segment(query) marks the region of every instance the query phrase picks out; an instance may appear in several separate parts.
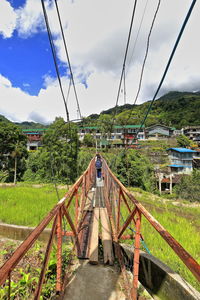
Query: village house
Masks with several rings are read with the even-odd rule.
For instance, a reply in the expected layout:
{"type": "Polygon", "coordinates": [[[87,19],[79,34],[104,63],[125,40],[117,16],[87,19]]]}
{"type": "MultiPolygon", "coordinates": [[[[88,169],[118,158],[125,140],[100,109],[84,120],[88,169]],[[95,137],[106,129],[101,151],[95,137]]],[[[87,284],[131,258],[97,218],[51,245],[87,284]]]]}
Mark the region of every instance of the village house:
{"type": "Polygon", "coordinates": [[[145,128],[145,139],[151,140],[155,140],[164,139],[172,137],[174,132],[175,128],[173,128],[163,125],[158,124],[154,125],[151,126],[145,128]]]}
{"type": "Polygon", "coordinates": [[[27,137],[27,149],[28,151],[33,150],[38,150],[38,148],[42,146],[42,137],[44,133],[47,129],[48,128],[45,128],[41,129],[23,129],[22,131],[27,137]]]}
{"type": "Polygon", "coordinates": [[[170,165],[168,166],[170,169],[171,174],[189,174],[192,172],[193,168],[193,158],[196,153],[196,151],[190,149],[184,148],[170,148],[168,149],[167,149],[170,162],[170,165]]]}
{"type": "Polygon", "coordinates": [[[189,138],[189,139],[194,141],[198,143],[199,145],[200,143],[200,126],[186,126],[188,127],[183,127],[182,130],[182,134],[183,134],[189,138]]]}

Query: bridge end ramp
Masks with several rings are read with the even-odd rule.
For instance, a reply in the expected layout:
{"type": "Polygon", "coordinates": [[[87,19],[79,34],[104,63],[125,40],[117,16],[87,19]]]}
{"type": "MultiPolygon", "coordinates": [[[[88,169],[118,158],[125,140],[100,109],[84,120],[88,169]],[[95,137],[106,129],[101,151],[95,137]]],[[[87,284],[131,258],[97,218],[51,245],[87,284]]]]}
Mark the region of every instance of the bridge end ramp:
{"type": "Polygon", "coordinates": [[[125,300],[126,298],[124,294],[121,290],[120,279],[121,281],[120,273],[116,271],[114,267],[109,266],[105,266],[101,264],[97,265],[91,265],[86,261],[81,260],[79,266],[76,271],[74,276],[66,287],[64,297],[61,299],[66,300],[125,300]]]}

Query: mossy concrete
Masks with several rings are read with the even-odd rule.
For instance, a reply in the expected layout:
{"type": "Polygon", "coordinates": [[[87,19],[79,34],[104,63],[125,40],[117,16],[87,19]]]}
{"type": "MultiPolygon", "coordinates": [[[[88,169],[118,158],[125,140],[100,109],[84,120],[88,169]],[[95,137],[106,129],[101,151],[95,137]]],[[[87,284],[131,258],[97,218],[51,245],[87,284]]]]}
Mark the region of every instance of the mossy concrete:
{"type": "MultiPolygon", "coordinates": [[[[153,256],[141,251],[140,254],[139,279],[139,280],[146,290],[152,295],[154,299],[169,300],[200,300],[200,293],[197,291],[187,282],[171,269],[169,267],[153,256]]],[[[122,244],[122,250],[124,254],[125,263],[129,268],[132,272],[133,266],[133,247],[128,245],[122,244]]]]}
{"type": "MultiPolygon", "coordinates": [[[[2,236],[11,239],[18,240],[22,241],[25,240],[28,235],[35,229],[34,227],[30,227],[15,225],[3,223],[0,223],[0,236],[2,236]]],[[[51,229],[49,228],[46,229],[45,228],[38,238],[38,240],[44,242],[48,241],[50,235],[51,229]]]]}

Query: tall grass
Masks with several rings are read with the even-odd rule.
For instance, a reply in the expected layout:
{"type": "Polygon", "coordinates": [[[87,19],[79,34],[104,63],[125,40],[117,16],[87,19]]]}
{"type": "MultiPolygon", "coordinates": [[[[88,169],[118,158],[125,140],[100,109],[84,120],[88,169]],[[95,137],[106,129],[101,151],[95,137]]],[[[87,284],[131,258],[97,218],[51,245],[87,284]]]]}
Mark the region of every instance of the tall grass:
{"type": "MultiPolygon", "coordinates": [[[[30,185],[24,185],[26,186],[6,187],[0,187],[0,221],[6,223],[19,225],[30,226],[35,226],[39,224],[39,223],[52,208],[56,204],[58,200],[54,186],[49,185],[38,187],[33,187],[30,185]]],[[[67,191],[63,189],[59,191],[59,196],[61,199],[66,192],[67,191]]]]}

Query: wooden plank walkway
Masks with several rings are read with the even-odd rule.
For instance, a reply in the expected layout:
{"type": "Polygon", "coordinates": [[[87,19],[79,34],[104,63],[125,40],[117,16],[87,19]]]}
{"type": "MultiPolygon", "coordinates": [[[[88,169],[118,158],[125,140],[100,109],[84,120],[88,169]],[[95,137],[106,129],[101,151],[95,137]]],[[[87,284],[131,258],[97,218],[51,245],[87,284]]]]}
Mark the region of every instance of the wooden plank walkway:
{"type": "Polygon", "coordinates": [[[100,208],[100,215],[102,234],[103,251],[104,255],[104,264],[106,264],[113,265],[114,261],[113,250],[112,243],[112,239],[111,228],[109,219],[108,215],[107,210],[106,208],[100,208]]]}
{"type": "Polygon", "coordinates": [[[94,188],[88,193],[84,209],[85,214],[85,219],[83,222],[83,227],[85,227],[81,233],[80,238],[84,244],[81,248],[81,250],[78,257],[84,259],[89,258],[89,262],[92,264],[99,264],[99,236],[101,236],[103,247],[103,260],[105,264],[113,265],[114,259],[112,241],[112,235],[110,223],[106,206],[105,208],[104,193],[104,180],[97,178],[96,183],[96,188],[94,188]],[[101,232],[99,231],[101,227],[101,232]]]}
{"type": "Polygon", "coordinates": [[[93,218],[91,226],[91,234],[89,250],[89,262],[92,264],[98,264],[98,253],[99,229],[99,208],[94,208],[93,214],[93,218]]]}

